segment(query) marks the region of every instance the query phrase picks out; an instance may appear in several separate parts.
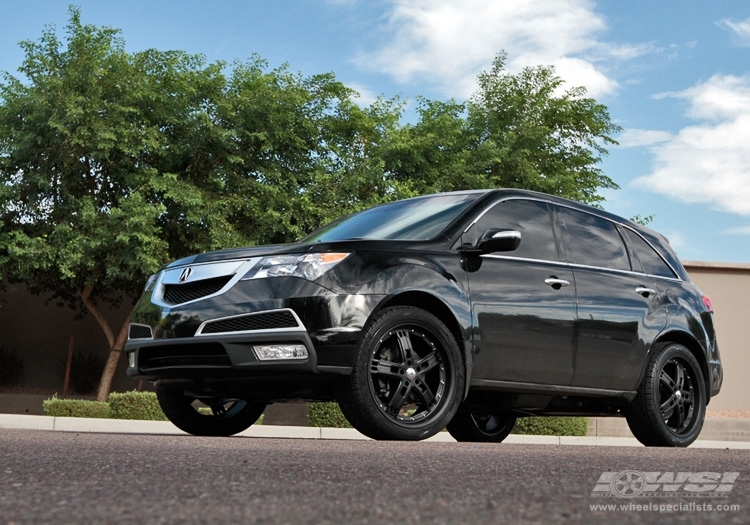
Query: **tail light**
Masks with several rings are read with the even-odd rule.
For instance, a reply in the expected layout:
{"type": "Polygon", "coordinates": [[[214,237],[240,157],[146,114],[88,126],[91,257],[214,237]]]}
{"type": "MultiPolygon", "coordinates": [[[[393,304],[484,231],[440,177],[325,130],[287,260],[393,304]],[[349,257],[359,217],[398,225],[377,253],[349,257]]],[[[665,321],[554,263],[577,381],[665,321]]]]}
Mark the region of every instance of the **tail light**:
{"type": "Polygon", "coordinates": [[[703,295],[702,298],[704,304],[709,312],[713,314],[715,312],[714,311],[711,300],[710,299],[707,295],[703,295]]]}

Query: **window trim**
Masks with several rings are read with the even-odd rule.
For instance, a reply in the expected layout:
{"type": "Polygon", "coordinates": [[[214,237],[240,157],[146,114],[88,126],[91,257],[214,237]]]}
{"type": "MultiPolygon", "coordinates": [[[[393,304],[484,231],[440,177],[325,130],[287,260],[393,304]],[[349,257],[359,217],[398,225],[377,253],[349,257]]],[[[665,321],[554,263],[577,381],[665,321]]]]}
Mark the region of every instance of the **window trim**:
{"type": "Polygon", "coordinates": [[[563,241],[559,238],[557,228],[558,219],[556,211],[554,207],[554,203],[546,199],[533,197],[521,196],[508,196],[497,199],[490,204],[463,230],[462,234],[465,234],[473,227],[492,209],[497,205],[503,202],[514,200],[530,201],[544,203],[547,207],[547,211],[553,238],[555,250],[555,260],[539,259],[509,255],[497,256],[490,254],[486,254],[481,256],[490,255],[494,258],[501,258],[518,260],[548,262],[551,263],[567,263],[560,258],[563,256],[562,249],[565,247],[563,241]]]}

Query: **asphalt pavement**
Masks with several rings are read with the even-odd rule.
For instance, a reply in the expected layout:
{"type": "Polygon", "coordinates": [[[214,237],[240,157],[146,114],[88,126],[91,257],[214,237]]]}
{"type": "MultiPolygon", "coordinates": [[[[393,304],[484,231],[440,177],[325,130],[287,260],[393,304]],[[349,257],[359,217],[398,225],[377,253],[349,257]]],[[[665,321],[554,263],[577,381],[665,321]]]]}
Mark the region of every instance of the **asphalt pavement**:
{"type": "MultiPolygon", "coordinates": [[[[184,435],[185,433],[167,421],[146,421],[60,417],[8,414],[0,414],[0,428],[73,432],[184,435]]],[[[249,437],[297,439],[370,440],[354,429],[284,426],[277,425],[255,425],[237,435],[249,437]]],[[[532,436],[511,434],[503,443],[519,444],[642,447],[635,438],[622,437],[568,436],[532,436]]],[[[750,442],[740,441],[718,441],[698,440],[689,448],[722,449],[750,449],[750,442]]],[[[447,432],[442,432],[425,441],[442,442],[456,442],[447,432]]]]}

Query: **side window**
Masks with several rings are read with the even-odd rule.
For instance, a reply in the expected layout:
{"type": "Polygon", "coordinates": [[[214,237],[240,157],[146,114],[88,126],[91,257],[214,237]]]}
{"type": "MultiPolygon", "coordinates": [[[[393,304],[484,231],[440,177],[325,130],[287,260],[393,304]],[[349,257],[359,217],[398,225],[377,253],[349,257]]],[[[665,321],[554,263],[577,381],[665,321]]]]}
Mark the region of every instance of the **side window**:
{"type": "Polygon", "coordinates": [[[623,228],[630,244],[635,250],[645,273],[662,277],[675,278],[674,273],[659,255],[647,242],[634,232],[626,228],[623,228]]]}
{"type": "Polygon", "coordinates": [[[594,215],[566,208],[561,208],[563,218],[566,230],[567,252],[568,261],[577,264],[621,270],[632,270],[624,243],[614,223],[594,215]]]}
{"type": "Polygon", "coordinates": [[[505,255],[522,258],[556,261],[556,246],[548,206],[545,202],[517,199],[510,199],[497,204],[483,215],[477,223],[477,236],[488,229],[497,228],[507,228],[520,231],[522,235],[521,243],[518,249],[505,255]]]}

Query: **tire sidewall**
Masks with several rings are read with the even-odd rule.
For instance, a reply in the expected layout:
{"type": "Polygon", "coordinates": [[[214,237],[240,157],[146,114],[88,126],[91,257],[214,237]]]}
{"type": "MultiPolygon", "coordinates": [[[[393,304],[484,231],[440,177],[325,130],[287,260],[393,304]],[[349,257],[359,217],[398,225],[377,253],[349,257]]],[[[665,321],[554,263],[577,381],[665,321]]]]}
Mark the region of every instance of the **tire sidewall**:
{"type": "Polygon", "coordinates": [[[158,400],[162,410],[170,421],[177,427],[189,434],[205,436],[230,436],[246,430],[259,419],[265,408],[266,404],[243,401],[245,405],[240,409],[226,416],[217,416],[203,415],[196,411],[191,405],[194,398],[185,395],[183,390],[156,386],[156,391],[158,400]]]}
{"type": "Polygon", "coordinates": [[[386,310],[378,317],[368,331],[361,345],[357,363],[356,387],[362,390],[368,402],[372,406],[371,415],[381,429],[393,439],[415,440],[428,438],[443,429],[457,412],[461,399],[465,383],[465,378],[463,361],[457,342],[451,333],[439,319],[428,312],[414,307],[395,307],[386,310]],[[437,408],[423,421],[415,422],[401,422],[386,414],[376,393],[370,370],[370,365],[373,355],[379,350],[381,338],[390,332],[401,327],[410,327],[425,330],[433,340],[441,349],[441,357],[446,365],[446,388],[437,408]]]}
{"type": "Polygon", "coordinates": [[[694,355],[685,347],[679,344],[670,344],[663,349],[654,360],[649,370],[649,374],[651,381],[651,387],[647,392],[647,401],[651,408],[651,420],[655,430],[667,441],[674,446],[683,447],[693,443],[702,429],[706,408],[706,389],[702,371],[700,365],[694,355]],[[667,425],[660,416],[660,395],[659,390],[660,386],[659,375],[667,362],[675,358],[679,358],[692,369],[690,373],[694,384],[693,419],[690,427],[685,434],[675,434],[667,425]]]}

